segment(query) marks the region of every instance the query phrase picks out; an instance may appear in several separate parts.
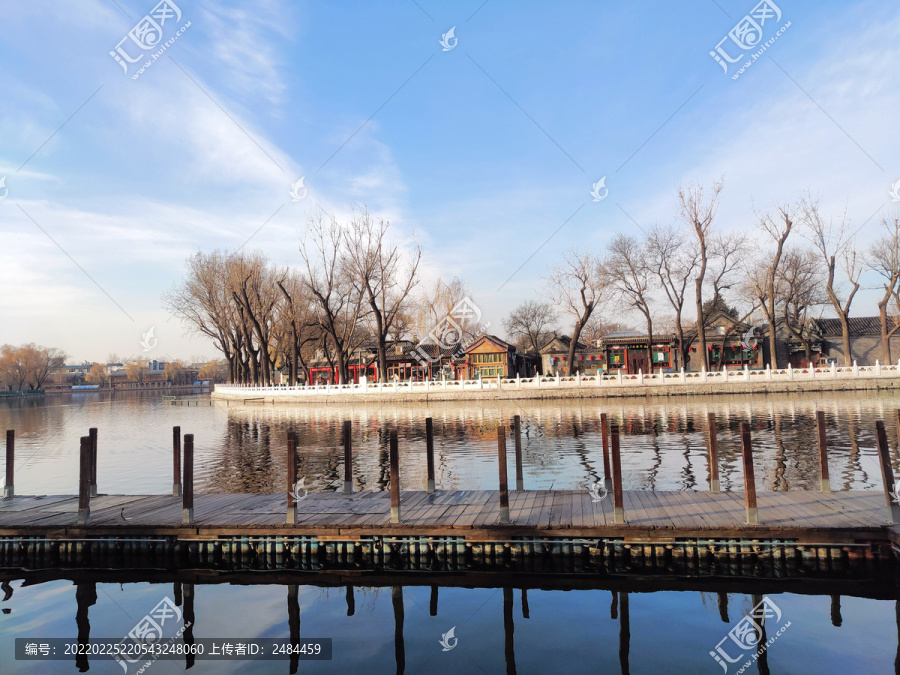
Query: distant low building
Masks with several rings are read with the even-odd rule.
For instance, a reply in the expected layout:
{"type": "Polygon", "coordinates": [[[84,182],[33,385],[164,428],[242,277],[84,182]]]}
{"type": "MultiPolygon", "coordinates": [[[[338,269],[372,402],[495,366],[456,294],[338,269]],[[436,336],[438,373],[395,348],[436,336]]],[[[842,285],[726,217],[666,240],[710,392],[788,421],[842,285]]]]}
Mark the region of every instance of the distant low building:
{"type": "MultiPolygon", "coordinates": [[[[884,362],[883,355],[880,318],[876,316],[868,317],[850,317],[848,323],[851,354],[851,361],[855,360],[860,365],[874,365],[876,361],[884,362]]],[[[816,321],[822,341],[822,348],[825,359],[836,359],[839,366],[844,364],[844,352],[841,321],[837,318],[823,318],[816,321]]],[[[900,357],[900,330],[889,339],[893,363],[900,357]]]]}
{"type": "Polygon", "coordinates": [[[516,347],[493,335],[482,334],[463,350],[463,370],[461,374],[463,378],[468,379],[502,377],[502,378],[529,377],[534,374],[530,359],[524,354],[517,351],[516,347]]]}
{"type": "MultiPolygon", "coordinates": [[[[545,375],[566,374],[572,337],[565,335],[555,335],[540,351],[542,367],[545,375]]],[[[575,352],[574,366],[571,370],[572,373],[580,372],[585,375],[594,375],[605,370],[605,359],[602,347],[590,347],[578,341],[575,352]]]]}

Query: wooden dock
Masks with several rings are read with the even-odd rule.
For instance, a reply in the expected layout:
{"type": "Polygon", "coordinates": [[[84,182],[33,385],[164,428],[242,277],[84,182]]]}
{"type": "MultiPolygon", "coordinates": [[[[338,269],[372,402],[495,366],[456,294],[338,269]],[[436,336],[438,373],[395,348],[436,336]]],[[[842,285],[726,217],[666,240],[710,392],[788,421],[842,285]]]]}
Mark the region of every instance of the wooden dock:
{"type": "Polygon", "coordinates": [[[497,427],[499,490],[436,491],[431,420],[426,420],[427,489],[401,490],[398,431],[390,429],[390,490],[382,492],[353,492],[351,424],[343,423],[344,479],[343,492],[309,493],[297,475],[297,435],[287,432],[287,490],[280,494],[194,494],[194,436],[173,427],[171,495],[110,495],[98,493],[98,431],[94,427],[81,440],[78,496],[16,496],[14,482],[14,432],[8,431],[5,493],[0,505],[0,569],[93,568],[119,569],[136,568],[247,570],[478,570],[590,572],[615,573],[636,570],[651,573],[781,576],[808,573],[866,575],[876,567],[893,570],[900,512],[883,421],[875,423],[884,492],[831,492],[822,414],[818,416],[821,491],[756,492],[750,424],[740,423],[744,494],[718,491],[716,420],[708,416],[710,490],[661,492],[623,489],[620,429],[601,414],[604,479],[583,490],[524,491],[519,416],[512,419],[516,490],[508,490],[506,425],[497,427]]]}
{"type": "Polygon", "coordinates": [[[280,494],[195,494],[193,523],[182,523],[182,498],[169,495],[99,495],[90,500],[90,525],[77,525],[78,496],[17,496],[0,502],[0,536],[50,533],[73,536],[140,536],[163,535],[194,536],[290,534],[362,536],[375,534],[421,536],[459,535],[472,539],[559,535],[583,537],[624,537],[630,540],[669,541],[684,537],[788,538],[800,542],[843,542],[886,540],[888,520],[883,496],[876,492],[821,493],[802,491],[758,493],[759,525],[746,525],[744,496],[740,493],[623,491],[625,524],[615,524],[612,496],[597,501],[589,490],[509,492],[510,522],[502,522],[499,491],[469,490],[428,493],[424,491],[401,491],[402,523],[390,522],[390,492],[311,493],[296,502],[296,523],[286,523],[285,497],[280,494]]]}

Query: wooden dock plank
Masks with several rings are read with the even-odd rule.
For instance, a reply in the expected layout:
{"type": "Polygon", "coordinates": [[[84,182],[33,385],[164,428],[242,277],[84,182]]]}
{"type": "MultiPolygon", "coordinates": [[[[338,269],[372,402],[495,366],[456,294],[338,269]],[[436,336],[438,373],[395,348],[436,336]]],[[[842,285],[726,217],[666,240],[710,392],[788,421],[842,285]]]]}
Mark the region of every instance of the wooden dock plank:
{"type": "MultiPolygon", "coordinates": [[[[81,533],[101,528],[104,533],[150,535],[154,532],[193,532],[240,531],[249,528],[304,530],[384,530],[428,534],[439,530],[449,534],[454,528],[479,530],[477,536],[513,531],[524,534],[559,530],[602,531],[605,537],[621,529],[613,523],[611,494],[598,503],[587,490],[510,492],[510,525],[499,523],[499,493],[495,490],[442,491],[430,496],[424,491],[402,491],[400,525],[389,523],[389,492],[310,493],[298,502],[298,523],[285,525],[286,501],[283,494],[198,494],[195,498],[195,522],[190,526],[181,526],[181,499],[170,495],[101,495],[91,501],[91,526],[76,528],[77,500],[74,496],[21,496],[0,502],[0,534],[28,535],[61,528],[81,533]]],[[[796,490],[759,493],[759,530],[780,531],[784,538],[800,534],[881,530],[890,516],[882,494],[876,491],[823,493],[796,490]]],[[[621,531],[634,532],[638,529],[657,532],[656,536],[677,536],[681,533],[719,532],[719,536],[738,536],[746,527],[743,492],[658,492],[630,490],[624,493],[626,522],[621,531]]]]}

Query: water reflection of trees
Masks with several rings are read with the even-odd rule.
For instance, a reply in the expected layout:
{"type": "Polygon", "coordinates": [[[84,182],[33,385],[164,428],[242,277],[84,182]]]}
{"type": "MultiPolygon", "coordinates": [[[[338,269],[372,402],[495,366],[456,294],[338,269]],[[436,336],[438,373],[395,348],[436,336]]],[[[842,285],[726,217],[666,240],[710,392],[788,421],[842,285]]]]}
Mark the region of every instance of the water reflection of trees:
{"type": "MultiPolygon", "coordinates": [[[[739,490],[743,486],[739,425],[743,420],[751,423],[757,483],[773,490],[819,489],[815,418],[817,408],[825,410],[830,461],[845,490],[876,487],[873,422],[885,413],[885,398],[822,394],[813,399],[784,396],[673,399],[552,401],[513,401],[415,404],[341,405],[314,407],[229,407],[221,449],[206,473],[201,489],[282,491],[285,478],[285,439],[288,428],[297,431],[300,451],[298,470],[311,490],[340,490],[342,471],[341,421],[352,420],[355,490],[387,490],[388,481],[388,433],[395,426],[400,435],[402,489],[422,489],[425,481],[425,417],[433,417],[438,489],[469,489],[494,486],[496,479],[496,436],[498,425],[511,425],[513,415],[521,416],[526,487],[530,489],[576,489],[602,478],[600,414],[604,411],[621,432],[625,488],[632,489],[708,489],[708,453],[705,429],[707,413],[714,412],[718,419],[722,489],[739,490]],[[698,461],[706,476],[696,476],[698,461]]],[[[895,449],[892,458],[896,466],[900,460],[895,449]]]]}

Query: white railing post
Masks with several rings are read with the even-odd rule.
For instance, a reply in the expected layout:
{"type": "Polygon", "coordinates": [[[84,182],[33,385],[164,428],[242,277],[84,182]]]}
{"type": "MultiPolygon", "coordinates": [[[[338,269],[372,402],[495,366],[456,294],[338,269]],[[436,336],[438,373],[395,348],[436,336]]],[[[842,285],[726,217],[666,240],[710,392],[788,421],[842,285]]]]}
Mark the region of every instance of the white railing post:
{"type": "Polygon", "coordinates": [[[859,377],[859,368],[856,360],[854,360],[853,363],[853,376],[855,377],[859,377]]]}
{"type": "Polygon", "coordinates": [[[521,384],[521,380],[520,373],[517,372],[516,377],[516,383],[517,389],[521,389],[522,385],[521,384]]]}
{"type": "Polygon", "coordinates": [[[561,386],[561,378],[559,372],[557,372],[556,375],[556,386],[559,387],[561,386]]]}
{"type": "Polygon", "coordinates": [[[876,359],[875,370],[875,376],[880,378],[881,374],[881,368],[880,361],[876,359]]]}
{"type": "Polygon", "coordinates": [[[787,368],[787,372],[789,380],[793,381],[794,377],[793,369],[792,364],[789,363],[787,368]]]}
{"type": "Polygon", "coordinates": [[[622,373],[622,368],[617,369],[617,381],[620,386],[623,382],[622,373]]]}
{"type": "Polygon", "coordinates": [[[703,365],[701,371],[701,380],[704,384],[708,382],[708,377],[705,365],[703,365]]]}
{"type": "Polygon", "coordinates": [[[639,384],[643,384],[644,379],[643,372],[642,368],[639,368],[639,379],[638,377],[639,384]]]}
{"type": "Polygon", "coordinates": [[[582,375],[581,371],[577,371],[576,378],[577,386],[581,388],[582,377],[582,375]]]}
{"type": "Polygon", "coordinates": [[[748,364],[744,364],[744,380],[746,381],[750,381],[750,375],[749,366],[748,364]]]}
{"type": "Polygon", "coordinates": [[[725,383],[728,383],[729,379],[727,367],[727,365],[724,365],[722,371],[724,375],[724,379],[725,383]]]}
{"type": "Polygon", "coordinates": [[[829,366],[833,380],[837,378],[837,370],[836,363],[834,362],[830,362],[829,366]]]}
{"type": "Polygon", "coordinates": [[[686,376],[684,367],[682,365],[680,375],[681,375],[680,379],[682,384],[686,383],[686,376]]]}
{"type": "Polygon", "coordinates": [[[767,381],[771,381],[773,379],[773,375],[772,370],[770,366],[767,362],[766,367],[766,379],[767,381]]]}

